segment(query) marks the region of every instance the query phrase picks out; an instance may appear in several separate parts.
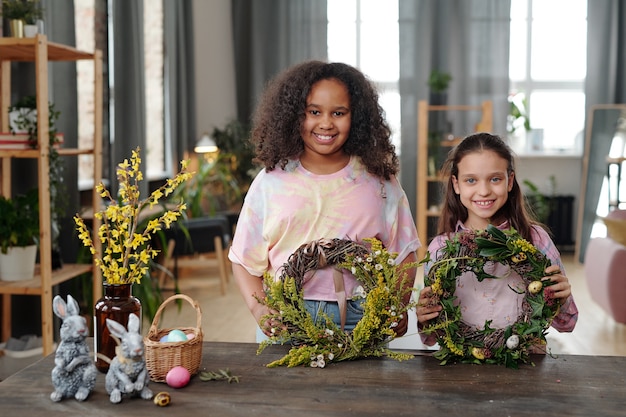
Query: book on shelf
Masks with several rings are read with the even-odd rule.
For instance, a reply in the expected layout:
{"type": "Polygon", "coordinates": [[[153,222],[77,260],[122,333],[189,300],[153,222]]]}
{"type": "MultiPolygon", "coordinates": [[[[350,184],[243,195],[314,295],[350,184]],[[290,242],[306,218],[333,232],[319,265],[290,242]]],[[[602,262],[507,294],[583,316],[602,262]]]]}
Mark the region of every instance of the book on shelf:
{"type": "MultiPolygon", "coordinates": [[[[36,141],[31,140],[29,133],[0,133],[0,149],[32,149],[36,148],[36,141]]],[[[56,138],[54,145],[55,149],[61,147],[64,141],[64,135],[61,133],[57,133],[56,138]]]]}

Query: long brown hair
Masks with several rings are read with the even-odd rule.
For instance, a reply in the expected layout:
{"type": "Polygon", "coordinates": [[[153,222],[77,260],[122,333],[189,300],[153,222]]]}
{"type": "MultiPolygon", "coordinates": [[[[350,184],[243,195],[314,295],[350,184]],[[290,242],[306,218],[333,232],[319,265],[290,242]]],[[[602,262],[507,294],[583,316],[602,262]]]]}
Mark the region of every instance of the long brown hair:
{"type": "MultiPolygon", "coordinates": [[[[487,133],[477,133],[466,137],[448,154],[448,158],[444,163],[441,171],[442,177],[447,179],[444,188],[444,198],[442,212],[438,225],[438,234],[451,234],[456,232],[456,226],[458,221],[466,222],[468,215],[467,208],[461,203],[460,196],[456,194],[453,185],[452,177],[458,177],[458,165],[465,156],[472,153],[486,151],[491,151],[507,161],[507,176],[515,172],[514,156],[512,150],[499,136],[487,133]]],[[[506,203],[495,213],[494,218],[500,222],[508,220],[511,227],[515,228],[524,239],[531,241],[531,225],[540,225],[533,217],[522,192],[516,177],[514,175],[512,188],[509,192],[506,203]]]]}

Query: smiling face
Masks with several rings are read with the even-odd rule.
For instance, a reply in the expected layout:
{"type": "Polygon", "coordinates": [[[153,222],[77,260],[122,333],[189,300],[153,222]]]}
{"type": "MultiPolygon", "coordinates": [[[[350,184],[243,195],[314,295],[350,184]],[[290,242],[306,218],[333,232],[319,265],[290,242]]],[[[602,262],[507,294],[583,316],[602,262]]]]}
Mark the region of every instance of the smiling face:
{"type": "Polygon", "coordinates": [[[503,219],[492,219],[495,214],[507,201],[509,192],[513,186],[514,173],[507,173],[508,162],[493,151],[485,150],[478,152],[473,152],[465,155],[457,165],[458,169],[458,175],[452,178],[454,190],[459,195],[461,202],[468,210],[468,216],[464,226],[474,229],[485,229],[492,220],[505,220],[503,219]]]}
{"type": "Polygon", "coordinates": [[[349,162],[349,155],[344,154],[343,147],[349,136],[351,122],[350,99],[347,87],[340,81],[336,79],[326,79],[316,82],[312,87],[306,101],[306,116],[301,128],[301,136],[304,142],[304,150],[300,160],[304,167],[313,172],[323,174],[335,172],[344,167],[349,162]]]}

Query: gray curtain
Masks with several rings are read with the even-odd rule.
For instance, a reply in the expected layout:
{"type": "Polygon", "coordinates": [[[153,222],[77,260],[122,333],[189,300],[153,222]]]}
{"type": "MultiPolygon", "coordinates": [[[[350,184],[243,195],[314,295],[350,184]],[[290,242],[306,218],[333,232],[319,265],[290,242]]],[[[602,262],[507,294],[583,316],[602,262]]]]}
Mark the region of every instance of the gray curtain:
{"type": "MultiPolygon", "coordinates": [[[[509,85],[508,69],[509,49],[510,0],[399,0],[401,125],[402,133],[400,178],[414,212],[416,203],[417,123],[417,102],[429,99],[427,82],[430,72],[435,69],[450,73],[453,77],[448,92],[448,104],[478,105],[485,100],[492,100],[494,105],[494,133],[506,135],[507,100],[509,85]]],[[[472,133],[476,118],[474,114],[449,114],[455,135],[462,136],[472,133]]]]}
{"type": "Polygon", "coordinates": [[[170,165],[182,160],[187,152],[191,152],[195,144],[196,132],[196,113],[194,81],[195,77],[194,64],[193,9],[191,0],[164,0],[165,83],[166,87],[165,114],[166,121],[165,126],[165,150],[171,154],[165,155],[166,168],[176,172],[180,167],[170,165]]]}
{"type": "MultiPolygon", "coordinates": [[[[49,99],[54,105],[56,110],[60,112],[60,116],[57,122],[57,130],[64,133],[65,147],[76,148],[78,144],[78,117],[77,74],[75,62],[59,62],[50,65],[51,75],[49,81],[49,99]]],[[[74,236],[75,225],[72,217],[80,208],[78,188],[78,158],[74,157],[61,158],[63,169],[63,183],[60,190],[64,196],[63,201],[66,216],[59,219],[59,223],[61,234],[59,238],[60,251],[66,260],[74,260],[78,249],[78,242],[62,236],[74,236]]],[[[54,7],[50,7],[50,2],[42,4],[46,13],[44,17],[46,34],[50,40],[72,46],[76,46],[74,14],[74,2],[70,0],[54,1],[54,7]]]]}
{"type": "MultiPolygon", "coordinates": [[[[109,93],[113,104],[112,123],[110,171],[113,178],[115,175],[115,166],[121,161],[130,157],[131,150],[141,146],[142,161],[146,161],[146,130],[145,125],[146,117],[145,94],[143,16],[143,1],[110,0],[110,19],[112,23],[112,39],[108,40],[113,43],[112,69],[110,73],[110,88],[109,93]]],[[[140,195],[146,195],[148,191],[147,181],[142,181],[140,185],[140,195]]],[[[117,181],[111,181],[110,188],[112,195],[117,195],[117,181]]],[[[145,162],[142,167],[145,175],[145,162]]]]}
{"type": "MultiPolygon", "coordinates": [[[[626,0],[589,0],[588,9],[587,54],[587,72],[585,89],[586,101],[586,114],[588,115],[592,106],[599,104],[609,104],[626,103],[626,0]]],[[[589,170],[585,200],[578,210],[583,210],[583,220],[579,234],[579,261],[583,262],[587,246],[596,216],[596,210],[604,176],[606,172],[606,158],[609,153],[611,141],[594,141],[589,148],[589,170]]],[[[590,127],[586,125],[585,132],[590,127]]]]}
{"type": "Polygon", "coordinates": [[[325,0],[263,0],[232,0],[232,6],[234,47],[237,94],[237,119],[243,122],[249,122],[259,96],[268,80],[284,69],[303,60],[314,59],[327,60],[327,6],[325,0]]]}

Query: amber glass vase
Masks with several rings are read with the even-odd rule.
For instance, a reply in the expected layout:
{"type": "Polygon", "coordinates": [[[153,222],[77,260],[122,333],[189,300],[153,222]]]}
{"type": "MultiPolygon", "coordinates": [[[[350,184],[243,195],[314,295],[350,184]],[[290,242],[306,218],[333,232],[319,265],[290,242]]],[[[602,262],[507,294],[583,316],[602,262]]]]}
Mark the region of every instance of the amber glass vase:
{"type": "Polygon", "coordinates": [[[115,356],[115,350],[117,343],[115,339],[110,333],[106,325],[106,319],[111,319],[127,327],[130,314],[135,313],[142,323],[141,304],[140,300],[132,295],[132,284],[118,284],[112,285],[104,284],[104,296],[96,302],[94,314],[94,351],[96,354],[96,366],[100,372],[107,373],[110,364],[105,360],[98,356],[103,355],[111,359],[115,356]]]}

